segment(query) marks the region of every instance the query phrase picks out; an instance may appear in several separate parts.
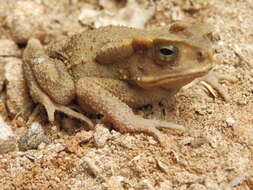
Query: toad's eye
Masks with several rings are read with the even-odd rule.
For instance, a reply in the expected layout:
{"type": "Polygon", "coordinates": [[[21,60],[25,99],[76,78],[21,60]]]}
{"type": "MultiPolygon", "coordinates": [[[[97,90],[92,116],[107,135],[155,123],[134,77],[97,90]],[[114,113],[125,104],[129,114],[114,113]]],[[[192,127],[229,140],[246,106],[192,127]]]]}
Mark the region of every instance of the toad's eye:
{"type": "Polygon", "coordinates": [[[163,45],[159,44],[161,45],[157,45],[155,49],[155,56],[158,64],[162,63],[162,65],[165,65],[172,62],[172,61],[176,60],[176,59],[178,56],[179,51],[178,47],[174,46],[176,45],[168,44],[169,45],[165,44],[166,45],[162,44],[163,45]]]}
{"type": "Polygon", "coordinates": [[[160,54],[162,54],[164,56],[170,56],[174,54],[174,50],[173,52],[172,48],[168,47],[161,47],[160,50],[160,54]]]}

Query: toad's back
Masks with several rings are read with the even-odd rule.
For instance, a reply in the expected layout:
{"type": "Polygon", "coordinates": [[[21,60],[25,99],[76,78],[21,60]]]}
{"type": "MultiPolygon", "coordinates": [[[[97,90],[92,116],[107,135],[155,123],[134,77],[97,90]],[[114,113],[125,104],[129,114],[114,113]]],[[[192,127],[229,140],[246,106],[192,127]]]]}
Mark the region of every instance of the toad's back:
{"type": "Polygon", "coordinates": [[[65,46],[62,50],[67,57],[70,65],[70,67],[82,63],[92,63],[97,53],[104,46],[108,44],[114,44],[125,40],[132,39],[137,36],[142,36],[146,34],[145,30],[140,30],[133,28],[124,27],[116,26],[109,26],[105,27],[101,27],[97,29],[93,30],[86,31],[75,35],[70,38],[67,42],[65,46]]]}
{"type": "MultiPolygon", "coordinates": [[[[186,36],[172,33],[168,30],[162,29],[156,29],[152,30],[131,28],[132,27],[114,26],[104,26],[106,27],[101,27],[97,29],[85,31],[81,33],[73,35],[71,38],[70,37],[60,51],[66,58],[68,62],[68,69],[74,65],[89,63],[93,62],[95,57],[103,46],[110,44],[113,49],[113,44],[114,44],[133,39],[146,37],[144,38],[148,39],[163,38],[169,39],[173,41],[179,41],[193,45],[199,47],[203,49],[210,48],[206,41],[203,42],[198,40],[203,40],[197,35],[198,31],[194,31],[194,35],[186,36]]],[[[195,30],[199,30],[199,33],[202,34],[201,32],[202,27],[195,29],[195,30]]]]}

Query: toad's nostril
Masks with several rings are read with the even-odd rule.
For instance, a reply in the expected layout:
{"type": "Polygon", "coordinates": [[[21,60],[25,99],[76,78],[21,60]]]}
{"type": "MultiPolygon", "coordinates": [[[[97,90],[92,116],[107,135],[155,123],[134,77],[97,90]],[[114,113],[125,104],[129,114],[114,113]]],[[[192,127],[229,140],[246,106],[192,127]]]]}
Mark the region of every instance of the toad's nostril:
{"type": "Polygon", "coordinates": [[[203,52],[199,51],[198,51],[196,56],[198,61],[199,61],[201,62],[205,60],[205,56],[203,52]]]}

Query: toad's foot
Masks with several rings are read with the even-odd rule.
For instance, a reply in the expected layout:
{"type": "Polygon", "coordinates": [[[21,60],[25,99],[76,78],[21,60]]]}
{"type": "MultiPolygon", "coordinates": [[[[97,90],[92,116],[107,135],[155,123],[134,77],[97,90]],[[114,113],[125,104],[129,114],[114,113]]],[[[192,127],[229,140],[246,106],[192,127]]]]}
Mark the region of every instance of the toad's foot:
{"type": "Polygon", "coordinates": [[[165,146],[166,142],[166,135],[162,133],[159,129],[163,128],[183,131],[186,129],[181,125],[165,121],[153,119],[145,119],[130,113],[128,114],[130,115],[121,115],[116,118],[113,123],[114,123],[114,127],[118,129],[121,133],[128,132],[140,132],[148,134],[152,136],[158,140],[162,146],[165,146]]]}
{"type": "Polygon", "coordinates": [[[52,102],[49,97],[48,97],[44,94],[42,95],[45,95],[43,103],[44,107],[45,106],[48,116],[50,122],[53,122],[54,120],[54,115],[56,111],[58,111],[64,113],[69,116],[80,120],[86,122],[88,124],[89,128],[92,128],[94,125],[92,121],[87,117],[82,114],[75,111],[66,106],[58,104],[52,102]]]}
{"type": "MultiPolygon", "coordinates": [[[[87,117],[82,114],[75,111],[66,106],[62,105],[52,102],[48,95],[47,95],[40,90],[40,89],[34,81],[32,81],[30,85],[31,85],[31,93],[35,94],[36,96],[36,101],[40,103],[45,107],[48,117],[49,121],[52,122],[55,120],[55,116],[54,115],[56,111],[58,111],[66,114],[67,115],[85,122],[88,124],[89,128],[93,128],[94,125],[92,121],[87,117]]],[[[34,115],[33,117],[35,117],[34,115]]]]}
{"type": "Polygon", "coordinates": [[[91,106],[93,109],[98,111],[104,115],[107,121],[113,123],[114,127],[118,129],[121,132],[142,132],[154,136],[162,145],[166,145],[166,139],[164,134],[157,129],[162,128],[167,128],[171,129],[184,130],[183,126],[168,122],[159,120],[151,119],[145,119],[138,116],[134,114],[131,108],[108,90],[104,88],[102,83],[97,79],[93,78],[86,77],[79,80],[77,84],[77,96],[79,101],[83,101],[87,104],[91,106]]]}
{"type": "Polygon", "coordinates": [[[230,98],[227,92],[222,86],[219,82],[223,80],[226,80],[231,82],[235,82],[237,80],[234,77],[222,74],[212,71],[206,75],[197,79],[197,81],[203,81],[209,84],[215,89],[219,92],[219,94],[223,97],[225,101],[229,101],[230,99],[230,98]]]}

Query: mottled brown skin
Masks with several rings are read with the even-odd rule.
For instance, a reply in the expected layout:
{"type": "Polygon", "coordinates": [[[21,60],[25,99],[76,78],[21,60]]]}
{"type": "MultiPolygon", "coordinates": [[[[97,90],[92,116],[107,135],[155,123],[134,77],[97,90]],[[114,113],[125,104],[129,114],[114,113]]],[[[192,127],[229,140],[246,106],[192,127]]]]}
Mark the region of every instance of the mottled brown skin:
{"type": "Polygon", "coordinates": [[[197,77],[201,77],[208,73],[212,67],[212,54],[210,48],[211,46],[209,41],[206,37],[207,32],[205,26],[199,25],[188,28],[183,28],[179,30],[148,30],[114,26],[110,26],[84,32],[65,39],[58,40],[53,43],[45,50],[38,41],[34,39],[30,40],[24,54],[24,67],[25,75],[33,100],[44,105],[47,111],[50,122],[54,120],[54,112],[57,110],[85,121],[91,126],[92,124],[85,116],[70,109],[68,106],[74,98],[77,98],[79,105],[85,110],[92,110],[103,114],[107,120],[113,123],[115,128],[119,129],[122,132],[142,132],[150,134],[157,138],[161,143],[165,142],[165,137],[157,128],[185,129],[182,126],[165,121],[150,119],[145,119],[135,115],[130,107],[136,107],[160,101],[173,95],[183,86],[187,84],[197,77]],[[157,47],[170,44],[177,48],[178,52],[173,60],[161,60],[160,53],[157,47]]]}

